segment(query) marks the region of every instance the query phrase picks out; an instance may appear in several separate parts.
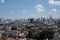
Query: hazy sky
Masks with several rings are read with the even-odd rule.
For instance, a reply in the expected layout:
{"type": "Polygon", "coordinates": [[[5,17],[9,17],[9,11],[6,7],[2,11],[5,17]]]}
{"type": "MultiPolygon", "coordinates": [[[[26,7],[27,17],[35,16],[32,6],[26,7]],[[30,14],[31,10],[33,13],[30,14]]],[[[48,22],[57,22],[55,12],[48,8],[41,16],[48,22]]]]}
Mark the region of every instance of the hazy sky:
{"type": "Polygon", "coordinates": [[[45,17],[49,17],[50,13],[53,17],[58,18],[60,17],[60,0],[0,0],[0,18],[3,18],[1,17],[6,18],[16,19],[23,18],[27,18],[31,17],[36,18],[45,17]]]}

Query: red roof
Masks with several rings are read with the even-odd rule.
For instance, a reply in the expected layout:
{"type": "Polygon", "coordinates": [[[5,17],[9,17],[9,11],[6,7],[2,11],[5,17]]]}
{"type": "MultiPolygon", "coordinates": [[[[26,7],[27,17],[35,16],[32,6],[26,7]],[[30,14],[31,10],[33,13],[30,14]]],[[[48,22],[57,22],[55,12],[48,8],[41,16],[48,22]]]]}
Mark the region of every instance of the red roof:
{"type": "Polygon", "coordinates": [[[7,30],[4,32],[12,32],[23,33],[21,31],[13,30],[7,30]]]}

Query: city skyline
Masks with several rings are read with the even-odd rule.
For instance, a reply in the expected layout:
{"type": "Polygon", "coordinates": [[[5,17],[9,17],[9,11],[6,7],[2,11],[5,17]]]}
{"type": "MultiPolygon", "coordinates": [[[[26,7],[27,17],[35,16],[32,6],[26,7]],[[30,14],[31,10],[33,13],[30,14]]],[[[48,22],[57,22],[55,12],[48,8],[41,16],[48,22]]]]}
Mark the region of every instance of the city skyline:
{"type": "Polygon", "coordinates": [[[46,17],[44,18],[49,17],[49,15],[53,15],[51,16],[55,18],[60,18],[60,0],[0,0],[0,18],[8,18],[13,19],[26,18],[30,18],[31,17],[35,18],[46,17]]]}

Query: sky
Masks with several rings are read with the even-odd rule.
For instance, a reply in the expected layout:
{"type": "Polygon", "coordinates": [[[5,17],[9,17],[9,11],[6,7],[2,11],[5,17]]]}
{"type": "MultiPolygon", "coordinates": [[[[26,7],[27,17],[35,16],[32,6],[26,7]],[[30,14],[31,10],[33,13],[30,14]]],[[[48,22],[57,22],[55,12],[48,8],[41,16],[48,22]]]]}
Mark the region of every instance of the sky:
{"type": "Polygon", "coordinates": [[[7,18],[12,19],[16,19],[23,18],[21,19],[32,18],[30,17],[34,18],[38,18],[43,17],[48,18],[50,14],[51,16],[52,14],[52,17],[56,18],[60,18],[60,0],[0,0],[0,18],[7,18]]]}

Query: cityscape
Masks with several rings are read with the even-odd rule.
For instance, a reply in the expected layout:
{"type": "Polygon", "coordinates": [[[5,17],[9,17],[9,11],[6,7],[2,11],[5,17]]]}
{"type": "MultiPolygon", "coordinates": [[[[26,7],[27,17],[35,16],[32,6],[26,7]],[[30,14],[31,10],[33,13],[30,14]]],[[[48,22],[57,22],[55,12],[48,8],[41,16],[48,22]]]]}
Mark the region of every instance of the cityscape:
{"type": "MultiPolygon", "coordinates": [[[[34,18],[28,18],[28,19],[18,19],[18,20],[15,20],[14,21],[10,19],[3,19],[3,18],[0,18],[0,35],[1,33],[8,34],[9,35],[10,34],[10,35],[13,34],[13,37],[15,35],[15,36],[18,36],[19,31],[21,33],[19,34],[20,38],[27,38],[26,36],[28,35],[29,31],[31,31],[33,34],[29,34],[31,36],[31,35],[34,35],[35,36],[35,34],[34,34],[36,32],[36,33],[42,32],[43,30],[46,30],[46,31],[48,30],[54,32],[54,36],[53,37],[55,37],[52,40],[57,40],[58,39],[59,40],[60,39],[60,19],[54,19],[54,18],[52,18],[51,16],[47,19],[42,17],[41,18],[34,19],[34,18]],[[14,31],[14,30],[16,30],[14,31]],[[15,33],[15,32],[17,32],[15,33]]],[[[34,39],[33,36],[31,38],[29,37],[28,38],[30,38],[30,39],[28,39],[29,40],[31,39],[32,40],[33,39],[33,40],[38,40],[38,39],[34,39]]],[[[49,34],[49,33],[48,34],[49,34]]],[[[6,37],[6,36],[5,36],[6,37]]],[[[23,39],[22,39],[23,40],[23,39]]],[[[39,39],[40,40],[40,39],[39,39]]]]}
{"type": "Polygon", "coordinates": [[[0,0],[0,40],[60,40],[60,0],[0,0]]]}

